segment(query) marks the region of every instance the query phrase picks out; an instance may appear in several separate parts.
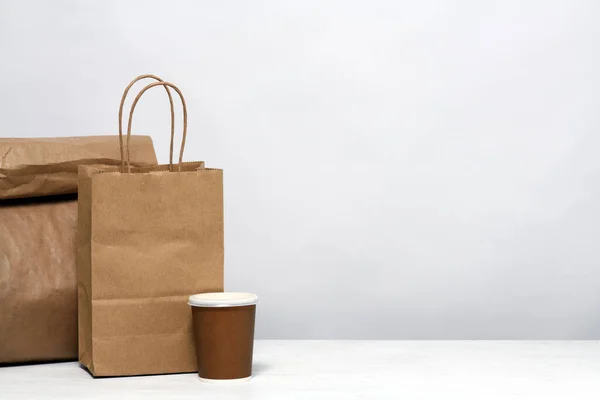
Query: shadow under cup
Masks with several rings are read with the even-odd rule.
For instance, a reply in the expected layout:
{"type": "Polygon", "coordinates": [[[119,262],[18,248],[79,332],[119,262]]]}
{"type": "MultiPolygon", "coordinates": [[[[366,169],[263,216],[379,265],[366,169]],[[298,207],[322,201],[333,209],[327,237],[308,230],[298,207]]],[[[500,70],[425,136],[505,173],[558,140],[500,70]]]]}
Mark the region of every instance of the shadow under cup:
{"type": "Polygon", "coordinates": [[[256,295],[248,293],[204,293],[191,296],[188,303],[191,307],[193,319],[193,327],[199,375],[201,379],[210,381],[241,380],[249,380],[252,374],[252,365],[255,321],[256,305],[259,299],[256,295]]]}

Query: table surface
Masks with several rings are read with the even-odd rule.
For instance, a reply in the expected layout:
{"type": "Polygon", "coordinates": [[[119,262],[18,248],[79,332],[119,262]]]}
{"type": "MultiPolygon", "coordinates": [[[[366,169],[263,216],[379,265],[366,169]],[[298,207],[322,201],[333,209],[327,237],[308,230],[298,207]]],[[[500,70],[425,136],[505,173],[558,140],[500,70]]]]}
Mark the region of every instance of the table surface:
{"type": "Polygon", "coordinates": [[[371,399],[513,399],[600,399],[600,342],[590,341],[293,341],[258,340],[255,346],[253,379],[249,382],[226,385],[201,383],[195,374],[187,374],[95,379],[75,362],[5,367],[0,367],[0,399],[170,399],[371,399]]]}

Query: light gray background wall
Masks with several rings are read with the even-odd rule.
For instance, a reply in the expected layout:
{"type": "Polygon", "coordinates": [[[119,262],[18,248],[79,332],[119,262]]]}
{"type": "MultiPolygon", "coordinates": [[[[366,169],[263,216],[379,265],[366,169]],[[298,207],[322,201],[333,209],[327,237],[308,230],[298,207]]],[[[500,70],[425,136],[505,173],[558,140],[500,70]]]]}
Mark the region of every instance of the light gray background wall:
{"type": "MultiPolygon", "coordinates": [[[[544,0],[484,1],[155,1],[1,1],[0,6],[0,129],[3,136],[62,136],[116,133],[118,103],[124,86],[139,73],[155,73],[180,85],[189,102],[190,128],[186,159],[200,159],[225,170],[226,220],[226,289],[254,291],[262,297],[256,334],[263,338],[600,338],[600,63],[600,3],[596,1],[544,0]]],[[[152,135],[161,161],[168,160],[168,107],[163,91],[156,90],[143,100],[133,131],[152,135]]]]}

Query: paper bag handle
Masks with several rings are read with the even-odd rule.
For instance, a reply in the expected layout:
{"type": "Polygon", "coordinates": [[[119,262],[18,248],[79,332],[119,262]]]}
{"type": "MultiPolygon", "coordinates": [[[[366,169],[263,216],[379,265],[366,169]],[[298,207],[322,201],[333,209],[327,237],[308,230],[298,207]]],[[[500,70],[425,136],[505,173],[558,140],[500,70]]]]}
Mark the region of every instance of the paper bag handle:
{"type": "MultiPolygon", "coordinates": [[[[121,172],[124,172],[125,164],[124,150],[122,128],[122,115],[125,101],[129,91],[134,84],[140,80],[148,78],[154,79],[160,82],[165,82],[160,78],[151,74],[146,74],[137,77],[129,83],[124,92],[120,103],[118,119],[119,137],[121,160],[121,172]]],[[[166,91],[169,99],[171,115],[171,142],[169,163],[171,172],[172,171],[173,155],[173,144],[175,127],[174,120],[174,105],[172,96],[169,88],[165,86],[166,91]]],[[[130,152],[128,148],[128,160],[130,152]]],[[[129,140],[128,142],[128,146],[129,148],[129,140]]]]}
{"type": "MultiPolygon", "coordinates": [[[[183,114],[183,130],[181,146],[179,156],[178,171],[181,171],[181,166],[184,151],[187,132],[187,108],[186,103],[181,91],[174,84],[167,82],[160,82],[152,83],[143,88],[137,95],[132,104],[129,115],[127,130],[127,170],[129,174],[131,172],[130,161],[130,144],[132,121],[134,111],[137,104],[143,94],[148,90],[156,86],[162,86],[166,88],[173,88],[179,96],[182,104],[183,114]]],[[[173,135],[171,138],[171,157],[172,159],[174,137],[173,135]]]]}

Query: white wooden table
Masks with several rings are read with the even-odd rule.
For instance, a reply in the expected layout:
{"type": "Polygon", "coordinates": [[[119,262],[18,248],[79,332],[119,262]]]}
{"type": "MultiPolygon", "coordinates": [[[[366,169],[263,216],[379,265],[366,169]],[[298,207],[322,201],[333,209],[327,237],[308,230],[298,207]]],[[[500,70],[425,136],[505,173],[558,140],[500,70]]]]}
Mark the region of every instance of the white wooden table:
{"type": "Polygon", "coordinates": [[[200,382],[195,374],[185,374],[138,377],[94,379],[75,362],[8,367],[0,367],[0,399],[196,399],[456,399],[465,400],[514,399],[600,399],[600,342],[584,341],[568,342],[554,341],[536,342],[514,341],[257,341],[255,348],[254,377],[250,382],[231,385],[213,385],[200,382]]]}

